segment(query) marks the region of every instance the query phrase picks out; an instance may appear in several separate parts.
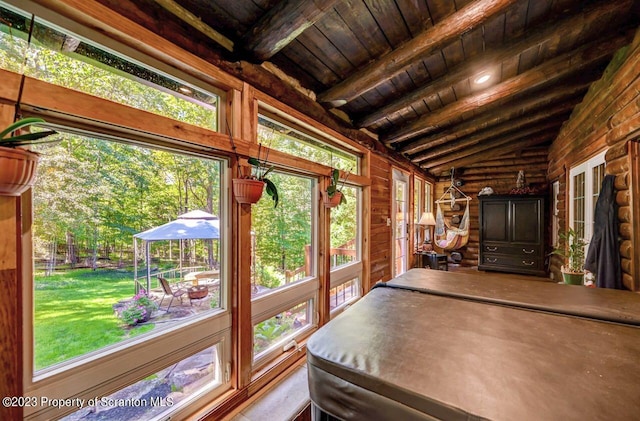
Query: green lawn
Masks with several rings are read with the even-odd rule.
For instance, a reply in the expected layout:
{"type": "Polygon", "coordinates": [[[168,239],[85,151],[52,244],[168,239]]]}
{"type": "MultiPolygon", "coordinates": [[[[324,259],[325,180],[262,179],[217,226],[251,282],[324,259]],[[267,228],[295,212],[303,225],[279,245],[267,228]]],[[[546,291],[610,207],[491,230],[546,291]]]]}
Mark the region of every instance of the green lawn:
{"type": "Polygon", "coordinates": [[[87,269],[79,269],[57,273],[49,277],[35,276],[35,369],[38,370],[121,341],[130,337],[153,329],[154,324],[144,325],[130,329],[124,326],[120,319],[115,317],[112,305],[121,300],[134,296],[133,273],[102,269],[94,271],[87,269]]]}

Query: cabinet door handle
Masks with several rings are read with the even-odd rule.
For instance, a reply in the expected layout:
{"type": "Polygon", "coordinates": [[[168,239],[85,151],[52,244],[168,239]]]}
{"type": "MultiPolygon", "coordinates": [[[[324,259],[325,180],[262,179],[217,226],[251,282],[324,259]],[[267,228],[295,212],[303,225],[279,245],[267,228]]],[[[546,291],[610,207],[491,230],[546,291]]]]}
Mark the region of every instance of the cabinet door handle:
{"type": "Polygon", "coordinates": [[[532,266],[536,263],[534,261],[528,262],[523,260],[522,263],[527,266],[532,266]]]}
{"type": "Polygon", "coordinates": [[[493,251],[491,252],[497,251],[498,247],[492,247],[488,246],[486,247],[487,251],[493,251]]]}
{"type": "Polygon", "coordinates": [[[487,262],[491,263],[495,263],[497,262],[497,258],[487,258],[487,260],[486,258],[487,262]]]}
{"type": "Polygon", "coordinates": [[[535,252],[535,249],[529,250],[527,250],[523,248],[522,251],[527,254],[531,254],[535,252]]]}

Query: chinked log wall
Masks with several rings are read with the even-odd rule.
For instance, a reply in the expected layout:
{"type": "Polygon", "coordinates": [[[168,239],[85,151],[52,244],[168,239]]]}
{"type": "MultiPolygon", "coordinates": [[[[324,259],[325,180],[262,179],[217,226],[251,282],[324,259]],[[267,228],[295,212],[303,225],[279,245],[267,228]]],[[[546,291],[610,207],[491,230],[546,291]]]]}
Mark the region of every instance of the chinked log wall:
{"type": "MultiPolygon", "coordinates": [[[[470,205],[470,237],[467,245],[457,250],[463,255],[462,266],[477,266],[479,250],[479,210],[477,196],[481,189],[485,187],[491,187],[496,194],[508,194],[516,187],[517,175],[520,170],[524,171],[527,185],[546,190],[547,151],[545,148],[534,148],[523,152],[507,154],[493,160],[476,163],[465,168],[455,169],[455,179],[461,180],[463,184],[459,188],[463,193],[472,198],[470,205]]],[[[450,178],[440,178],[436,185],[434,199],[438,200],[449,187],[451,183],[450,178]]],[[[449,203],[440,204],[446,220],[455,215],[462,217],[464,206],[458,211],[451,211],[449,203]]]]}
{"type": "MultiPolygon", "coordinates": [[[[606,149],[606,173],[616,175],[615,185],[617,192],[616,200],[619,207],[618,217],[620,232],[620,247],[623,282],[626,288],[636,291],[640,290],[640,259],[638,252],[640,237],[640,146],[638,142],[640,135],[640,78],[637,70],[640,66],[640,29],[632,44],[618,52],[605,72],[601,80],[593,84],[582,103],[574,111],[570,119],[565,125],[551,147],[549,155],[550,161],[548,181],[558,180],[560,184],[560,200],[558,207],[560,212],[559,225],[562,229],[566,229],[568,222],[568,191],[567,186],[569,169],[592,156],[597,152],[606,149]]],[[[551,270],[555,278],[559,280],[561,260],[554,255],[551,265],[551,270]]]]}

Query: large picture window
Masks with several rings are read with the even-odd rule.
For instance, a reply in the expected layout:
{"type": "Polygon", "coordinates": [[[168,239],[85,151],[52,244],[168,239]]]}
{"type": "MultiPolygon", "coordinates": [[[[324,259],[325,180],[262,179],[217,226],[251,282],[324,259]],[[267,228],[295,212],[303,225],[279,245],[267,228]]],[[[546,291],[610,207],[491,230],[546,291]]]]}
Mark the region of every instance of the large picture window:
{"type": "MultiPolygon", "coordinates": [[[[158,328],[181,322],[195,314],[220,308],[221,237],[205,239],[180,239],[181,230],[201,220],[184,220],[173,228],[148,247],[149,262],[144,261],[145,252],[134,250],[134,236],[151,228],[162,226],[190,210],[202,210],[211,215],[219,230],[221,162],[74,135],[62,135],[60,143],[43,148],[38,182],[34,189],[34,260],[36,269],[34,283],[34,363],[36,371],[118,343],[158,328]],[[152,303],[140,316],[148,321],[139,323],[127,316],[132,298],[146,288],[148,276],[151,286],[149,293],[152,303]],[[189,299],[189,288],[195,287],[196,282],[184,283],[190,272],[212,271],[210,282],[198,281],[207,288],[207,301],[189,299]],[[166,312],[170,299],[158,281],[159,277],[166,279],[172,289],[185,291],[166,312]],[[137,253],[142,256],[138,273],[133,270],[137,253]]],[[[196,233],[192,237],[208,237],[208,232],[196,233]]]]}
{"type": "Polygon", "coordinates": [[[271,148],[318,163],[331,166],[352,173],[359,174],[359,163],[356,155],[317,139],[305,133],[302,129],[298,129],[271,118],[265,115],[259,115],[258,126],[258,136],[259,142],[271,148]]]}
{"type": "Polygon", "coordinates": [[[362,271],[361,254],[361,188],[350,186],[343,186],[342,191],[347,201],[331,210],[330,243],[330,284],[329,299],[331,312],[337,312],[361,296],[361,275],[362,271]]]}
{"type": "MultiPolygon", "coordinates": [[[[33,319],[33,354],[31,358],[34,383],[31,392],[45,396],[51,394],[57,378],[73,386],[69,393],[76,394],[121,374],[111,369],[104,370],[103,363],[121,358],[143,366],[145,341],[162,342],[163,335],[170,333],[173,339],[161,346],[160,355],[193,345],[195,353],[205,338],[219,341],[227,336],[230,323],[227,299],[225,216],[222,183],[226,166],[223,161],[105,140],[92,136],[66,133],[60,129],[59,142],[40,147],[41,156],[38,180],[33,189],[33,319]],[[166,236],[136,251],[134,236],[161,228],[166,236]],[[82,366],[95,374],[90,385],[73,380],[82,366]],[[177,326],[189,339],[183,342],[174,341],[177,326]],[[184,233],[192,229],[200,230],[206,228],[184,238],[184,233]]],[[[220,387],[219,375],[209,388],[220,387]]]]}
{"type": "Polygon", "coordinates": [[[312,200],[315,184],[313,179],[282,173],[272,173],[269,177],[278,187],[280,199],[279,205],[275,208],[272,200],[260,200],[252,209],[253,245],[252,265],[253,273],[252,285],[254,296],[266,294],[291,284],[314,276],[313,242],[313,219],[312,200]]]}
{"type": "Polygon", "coordinates": [[[219,94],[208,92],[193,84],[150,68],[132,59],[95,44],[75,34],[60,30],[36,17],[32,26],[31,15],[6,5],[1,7],[2,17],[0,21],[0,68],[21,73],[34,78],[89,94],[194,125],[214,130],[218,129],[219,94]]]}
{"type": "Polygon", "coordinates": [[[272,200],[262,200],[252,206],[252,320],[254,327],[254,369],[283,352],[283,345],[305,333],[315,324],[312,315],[318,287],[316,255],[316,231],[317,212],[314,205],[317,201],[317,181],[313,178],[280,172],[271,173],[269,177],[279,189],[280,202],[276,208],[272,200]]]}

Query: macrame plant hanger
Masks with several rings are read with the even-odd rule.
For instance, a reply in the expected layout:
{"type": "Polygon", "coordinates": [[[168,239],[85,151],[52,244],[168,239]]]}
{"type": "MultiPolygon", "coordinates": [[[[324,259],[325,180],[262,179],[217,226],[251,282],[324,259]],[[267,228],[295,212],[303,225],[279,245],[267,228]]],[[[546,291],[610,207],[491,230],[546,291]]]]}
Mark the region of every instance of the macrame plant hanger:
{"type": "Polygon", "coordinates": [[[461,248],[467,244],[469,236],[469,204],[471,198],[462,192],[459,188],[455,186],[454,173],[454,167],[451,170],[451,184],[443,194],[436,202],[437,208],[435,232],[436,241],[435,242],[437,246],[445,250],[453,250],[461,248]],[[441,203],[449,203],[452,209],[456,203],[462,201],[466,201],[466,207],[462,219],[458,228],[447,226],[441,207],[441,203]],[[459,195],[462,197],[457,197],[459,195]]]}

